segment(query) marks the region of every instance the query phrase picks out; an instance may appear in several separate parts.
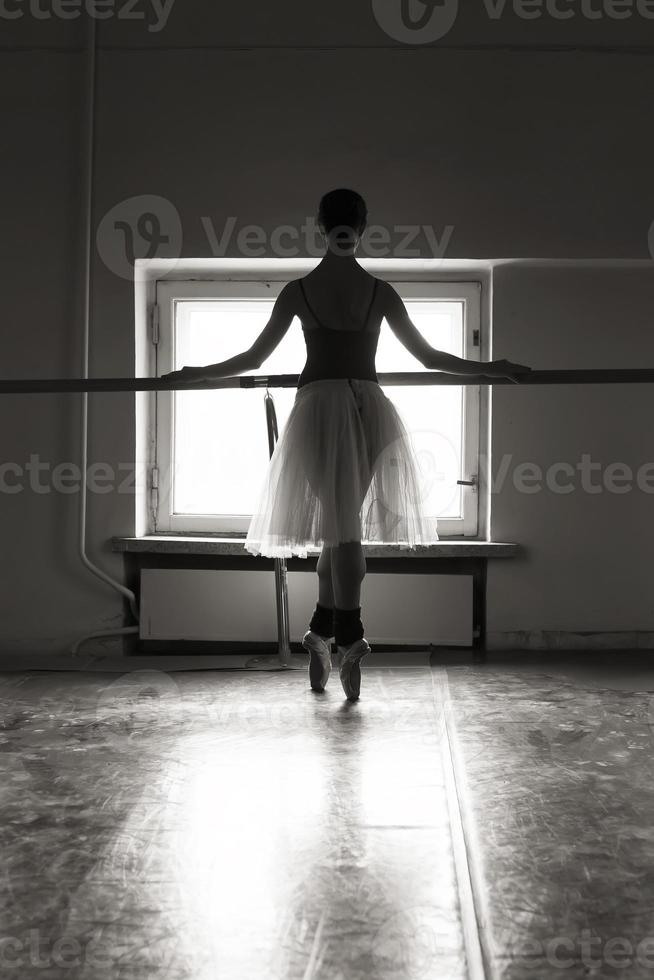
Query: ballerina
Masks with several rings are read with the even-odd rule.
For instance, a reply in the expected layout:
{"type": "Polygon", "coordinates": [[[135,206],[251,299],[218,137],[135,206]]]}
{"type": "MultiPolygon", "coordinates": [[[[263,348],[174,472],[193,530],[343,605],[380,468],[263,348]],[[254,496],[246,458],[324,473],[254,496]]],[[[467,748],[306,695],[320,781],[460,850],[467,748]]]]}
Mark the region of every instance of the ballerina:
{"type": "Polygon", "coordinates": [[[464,359],[432,348],[412,323],[401,297],[390,284],[367,273],[354,257],[369,217],[364,199],[355,191],[340,188],[322,196],[316,221],[327,245],[324,258],[306,277],[286,283],[276,300],[269,322],[248,352],[215,365],[185,368],[164,375],[165,380],[198,381],[230,376],[255,367],[259,368],[283,338],[295,316],[301,320],[308,358],[299,379],[294,405],[272,455],[245,540],[247,552],[272,557],[307,556],[307,547],[322,548],[317,564],[318,601],[302,644],[310,654],[309,679],[312,690],[323,692],[331,671],[331,640],[334,636],[340,658],[339,673],[345,694],[351,701],[360,697],[361,661],[370,651],[361,618],[360,591],[367,570],[361,542],[399,542],[409,547],[438,540],[437,522],[422,513],[416,454],[406,427],[398,411],[379,385],[374,360],[383,319],[403,344],[427,369],[462,375],[507,378],[517,383],[528,367],[505,360],[482,362],[464,359]]]}

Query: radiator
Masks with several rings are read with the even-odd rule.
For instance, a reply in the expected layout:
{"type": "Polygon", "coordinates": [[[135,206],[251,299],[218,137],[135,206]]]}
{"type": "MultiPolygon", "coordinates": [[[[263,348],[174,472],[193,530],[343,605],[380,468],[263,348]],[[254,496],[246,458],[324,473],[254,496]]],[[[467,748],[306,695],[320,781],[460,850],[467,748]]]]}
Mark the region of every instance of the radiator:
{"type": "MultiPolygon", "coordinates": [[[[207,569],[141,569],[140,636],[142,640],[166,640],[276,642],[277,636],[274,572],[270,571],[242,571],[207,569]]],[[[472,577],[467,575],[371,573],[364,579],[361,596],[362,616],[367,637],[371,643],[428,644],[467,646],[472,645],[472,577]]],[[[315,573],[287,572],[290,636],[291,642],[299,642],[306,630],[317,599],[317,578],[315,573]]]]}

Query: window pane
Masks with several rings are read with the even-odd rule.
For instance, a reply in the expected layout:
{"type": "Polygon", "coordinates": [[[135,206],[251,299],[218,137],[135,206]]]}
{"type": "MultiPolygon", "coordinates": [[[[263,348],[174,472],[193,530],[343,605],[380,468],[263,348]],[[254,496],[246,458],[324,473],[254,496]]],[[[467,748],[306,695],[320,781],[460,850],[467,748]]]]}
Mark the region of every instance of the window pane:
{"type": "MultiPolygon", "coordinates": [[[[253,513],[269,456],[263,389],[227,389],[174,393],[173,463],[174,468],[172,512],[179,515],[235,515],[247,517],[253,513]]],[[[457,518],[462,516],[462,493],[455,480],[460,479],[464,389],[458,386],[388,387],[384,389],[404,419],[412,439],[420,466],[423,507],[429,516],[457,518]]],[[[174,368],[220,362],[249,348],[267,321],[274,305],[270,300],[178,300],[175,305],[174,368]]],[[[433,347],[463,356],[463,303],[436,301],[408,301],[407,306],[413,322],[433,347]]],[[[265,362],[266,374],[300,373],[307,357],[301,326],[296,317],[278,348],[265,362]]],[[[376,361],[378,372],[419,371],[424,368],[399,342],[383,322],[376,361]]],[[[296,389],[272,389],[280,434],[293,406],[296,389]]]]}
{"type": "MultiPolygon", "coordinates": [[[[461,478],[464,390],[461,386],[389,386],[383,390],[399,410],[411,435],[420,467],[423,508],[428,516],[455,519],[463,517],[463,489],[455,482],[461,478]]],[[[464,309],[463,302],[427,301],[405,301],[410,318],[420,332],[433,347],[463,357],[464,309]]],[[[423,367],[401,343],[384,322],[381,331],[376,362],[378,372],[424,371],[423,367]]]]}
{"type": "MultiPolygon", "coordinates": [[[[174,456],[173,513],[190,515],[211,514],[248,516],[252,514],[269,455],[264,403],[264,389],[225,389],[212,391],[175,392],[174,417],[174,456]]],[[[174,368],[220,362],[248,349],[269,319],[273,306],[271,301],[241,300],[213,301],[180,301],[176,302],[174,368]]],[[[300,373],[305,361],[305,346],[299,321],[294,320],[282,342],[265,363],[266,373],[300,373]]],[[[279,432],[285,424],[293,404],[295,389],[273,389],[279,432]]],[[[261,373],[253,369],[245,374],[261,373]]]]}

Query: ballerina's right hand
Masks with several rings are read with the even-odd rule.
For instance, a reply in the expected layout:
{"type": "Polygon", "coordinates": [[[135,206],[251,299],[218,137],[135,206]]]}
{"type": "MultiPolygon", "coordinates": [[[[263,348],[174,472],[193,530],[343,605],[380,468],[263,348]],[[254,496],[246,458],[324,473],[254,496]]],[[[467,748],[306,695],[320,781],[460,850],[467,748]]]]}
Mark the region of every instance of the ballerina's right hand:
{"type": "Polygon", "coordinates": [[[520,375],[527,375],[532,369],[528,366],[515,363],[505,359],[498,359],[490,362],[487,369],[483,372],[490,377],[501,378],[505,378],[517,384],[520,382],[520,375]]]}

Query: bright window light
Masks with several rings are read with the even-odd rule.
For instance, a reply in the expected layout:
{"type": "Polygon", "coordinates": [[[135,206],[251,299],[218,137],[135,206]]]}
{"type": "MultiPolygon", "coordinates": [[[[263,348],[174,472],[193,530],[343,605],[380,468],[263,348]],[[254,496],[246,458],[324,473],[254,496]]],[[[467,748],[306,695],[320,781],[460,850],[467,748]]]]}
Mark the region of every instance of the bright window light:
{"type": "MultiPolygon", "coordinates": [[[[157,392],[153,409],[152,482],[151,530],[156,533],[200,533],[245,534],[255,510],[270,456],[263,387],[157,392]]],[[[479,385],[381,385],[405,422],[416,455],[424,515],[438,520],[439,535],[477,535],[479,506],[477,478],[479,455],[480,393],[479,385]]],[[[222,362],[249,349],[269,320],[276,299],[286,279],[233,279],[160,281],[155,291],[159,325],[155,345],[155,373],[222,362]]],[[[472,360],[480,354],[480,286],[477,282],[391,281],[402,297],[414,324],[433,348],[472,360]]],[[[278,347],[260,368],[247,374],[300,375],[306,361],[306,348],[300,320],[296,317],[278,347]]],[[[377,373],[427,372],[382,321],[376,360],[377,373]]],[[[269,389],[274,401],[279,434],[283,433],[296,396],[296,387],[269,389]]]]}
{"type": "MultiPolygon", "coordinates": [[[[176,515],[213,515],[247,517],[253,514],[269,455],[262,389],[226,389],[175,393],[174,401],[172,509],[176,515]]],[[[462,518],[462,488],[456,484],[460,477],[463,424],[463,389],[458,386],[389,386],[383,390],[400,411],[411,435],[419,465],[424,511],[430,517],[462,518]]],[[[262,300],[177,300],[174,308],[174,368],[220,362],[250,347],[269,318],[274,303],[262,300]]],[[[463,357],[464,303],[437,301],[406,301],[410,319],[433,347],[463,357]]],[[[283,340],[261,368],[248,374],[300,374],[305,362],[306,350],[300,323],[296,317],[283,340]]],[[[376,363],[378,373],[424,370],[397,339],[384,321],[380,333],[376,363]]],[[[272,391],[280,435],[292,408],[296,390],[277,388],[272,391]]]]}

